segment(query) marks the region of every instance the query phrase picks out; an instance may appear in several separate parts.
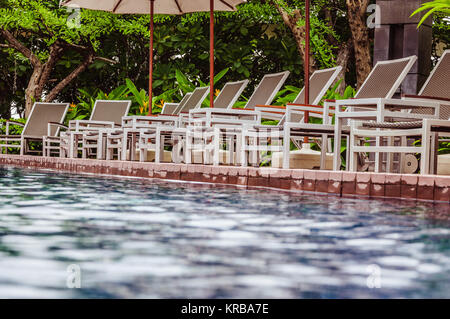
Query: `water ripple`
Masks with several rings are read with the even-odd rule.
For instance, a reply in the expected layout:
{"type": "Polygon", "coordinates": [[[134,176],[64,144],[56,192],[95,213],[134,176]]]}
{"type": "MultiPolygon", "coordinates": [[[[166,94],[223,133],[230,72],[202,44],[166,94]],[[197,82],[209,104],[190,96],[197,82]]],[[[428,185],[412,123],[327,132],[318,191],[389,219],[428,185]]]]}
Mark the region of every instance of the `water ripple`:
{"type": "Polygon", "coordinates": [[[336,197],[292,194],[197,184],[174,183],[146,180],[91,177],[7,168],[0,169],[0,297],[33,298],[107,297],[122,298],[385,298],[450,298],[450,226],[448,205],[380,200],[341,199],[336,197]],[[80,265],[82,273],[82,289],[73,290],[66,287],[67,267],[72,264],[80,265]],[[368,288],[368,281],[375,273],[379,270],[381,289],[368,288]]]}

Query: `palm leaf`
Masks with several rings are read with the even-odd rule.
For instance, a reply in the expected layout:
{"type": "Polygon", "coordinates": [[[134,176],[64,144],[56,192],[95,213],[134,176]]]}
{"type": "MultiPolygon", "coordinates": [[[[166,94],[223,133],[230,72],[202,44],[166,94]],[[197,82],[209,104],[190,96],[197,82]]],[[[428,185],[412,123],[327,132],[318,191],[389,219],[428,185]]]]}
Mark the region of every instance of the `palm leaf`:
{"type": "Polygon", "coordinates": [[[421,7],[416,10],[412,13],[410,17],[411,17],[417,14],[426,10],[429,10],[421,19],[417,27],[419,28],[426,20],[429,16],[435,12],[440,12],[448,14],[450,14],[450,0],[433,0],[435,1],[428,2],[421,5],[421,7]]]}

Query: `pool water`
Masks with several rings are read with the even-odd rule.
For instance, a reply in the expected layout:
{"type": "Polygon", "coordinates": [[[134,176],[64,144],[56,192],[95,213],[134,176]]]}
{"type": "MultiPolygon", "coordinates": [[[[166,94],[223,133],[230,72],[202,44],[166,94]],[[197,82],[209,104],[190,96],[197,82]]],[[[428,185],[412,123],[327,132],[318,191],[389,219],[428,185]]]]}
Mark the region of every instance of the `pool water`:
{"type": "Polygon", "coordinates": [[[264,189],[249,190],[231,187],[134,179],[104,178],[0,167],[0,298],[371,298],[450,298],[450,210],[448,205],[442,204],[354,199],[277,192],[264,189]]]}

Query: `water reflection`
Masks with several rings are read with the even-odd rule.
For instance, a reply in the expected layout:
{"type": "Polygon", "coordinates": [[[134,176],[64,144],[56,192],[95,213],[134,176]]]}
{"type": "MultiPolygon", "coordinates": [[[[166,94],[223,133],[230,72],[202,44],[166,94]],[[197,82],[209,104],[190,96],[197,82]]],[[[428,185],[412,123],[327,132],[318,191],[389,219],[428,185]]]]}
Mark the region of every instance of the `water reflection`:
{"type": "Polygon", "coordinates": [[[315,196],[207,185],[159,182],[150,180],[106,179],[46,172],[0,168],[0,297],[41,297],[187,298],[214,298],[221,297],[244,298],[317,298],[450,297],[450,214],[448,204],[437,205],[409,201],[342,199],[330,196],[315,196]],[[70,263],[80,265],[82,272],[82,289],[66,289],[67,267],[70,263]],[[379,265],[381,272],[381,289],[367,288],[368,265],[379,265]]]}

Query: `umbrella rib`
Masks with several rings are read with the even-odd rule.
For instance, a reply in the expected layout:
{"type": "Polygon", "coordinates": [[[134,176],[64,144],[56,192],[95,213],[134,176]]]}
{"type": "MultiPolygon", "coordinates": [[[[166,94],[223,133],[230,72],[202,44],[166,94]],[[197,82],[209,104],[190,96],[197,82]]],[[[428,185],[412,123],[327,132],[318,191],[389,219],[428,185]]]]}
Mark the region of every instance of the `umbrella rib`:
{"type": "Polygon", "coordinates": [[[183,13],[182,9],[178,1],[179,0],[174,0],[177,6],[180,13],[183,13]]]}
{"type": "Polygon", "coordinates": [[[119,5],[121,4],[122,0],[119,0],[114,7],[112,11],[114,13],[115,13],[119,5]]]}
{"type": "Polygon", "coordinates": [[[231,9],[234,10],[235,8],[224,0],[220,0],[220,2],[221,2],[227,6],[231,9]]]}

